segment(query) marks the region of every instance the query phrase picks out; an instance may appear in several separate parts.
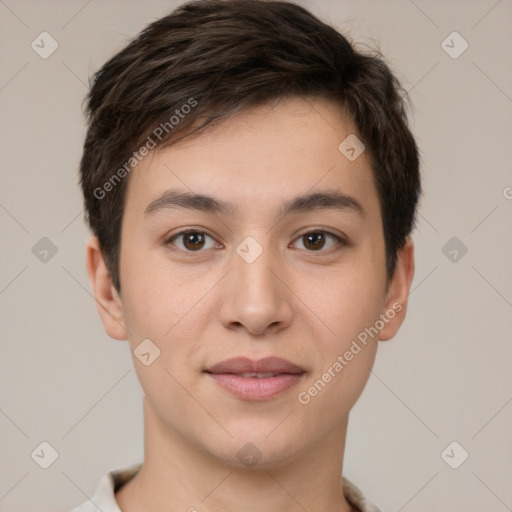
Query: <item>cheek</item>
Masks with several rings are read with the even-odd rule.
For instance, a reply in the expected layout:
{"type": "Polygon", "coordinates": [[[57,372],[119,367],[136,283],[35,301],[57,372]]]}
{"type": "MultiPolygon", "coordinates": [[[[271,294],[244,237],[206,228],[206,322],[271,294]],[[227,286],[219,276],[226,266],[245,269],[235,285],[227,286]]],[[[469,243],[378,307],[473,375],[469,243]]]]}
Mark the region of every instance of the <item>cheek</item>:
{"type": "MultiPolygon", "coordinates": [[[[318,291],[310,296],[309,300],[324,325],[330,327],[323,329],[324,334],[317,338],[318,351],[321,352],[321,368],[310,378],[303,398],[311,407],[311,417],[316,417],[313,411],[318,408],[318,415],[331,416],[332,422],[350,410],[361,394],[369,378],[376,354],[378,342],[375,327],[384,303],[385,271],[383,256],[383,247],[363,247],[350,259],[350,263],[340,268],[338,272],[332,272],[329,278],[321,281],[322,286],[314,288],[318,291]]],[[[310,284],[319,280],[311,278],[310,284]]]]}
{"type": "Polygon", "coordinates": [[[126,276],[132,276],[125,287],[123,299],[124,320],[129,333],[131,347],[133,351],[142,340],[148,338],[156,344],[160,351],[159,362],[167,368],[180,374],[184,372],[182,361],[195,361],[193,355],[198,349],[202,335],[211,319],[211,305],[208,300],[208,290],[212,289],[218,281],[218,276],[206,274],[202,279],[191,278],[189,274],[182,276],[179,271],[169,272],[169,266],[158,262],[146,263],[134,259],[130,265],[125,266],[126,276]]]}
{"type": "Polygon", "coordinates": [[[298,402],[307,408],[309,421],[315,422],[315,428],[319,428],[326,423],[336,423],[348,413],[364,390],[374,363],[378,343],[377,336],[368,335],[370,327],[374,325],[378,318],[382,299],[380,293],[371,290],[352,274],[351,279],[341,280],[332,280],[330,287],[311,299],[323,325],[319,325],[315,342],[314,356],[310,356],[311,360],[317,359],[315,370],[305,384],[299,391],[298,402]]]}
{"type": "Polygon", "coordinates": [[[382,308],[384,297],[384,280],[379,269],[358,260],[355,264],[332,271],[327,275],[321,276],[310,276],[297,282],[297,294],[311,310],[307,316],[315,315],[318,323],[323,326],[322,338],[326,344],[337,350],[341,349],[345,344],[353,339],[366,328],[374,324],[382,308]]]}
{"type": "Polygon", "coordinates": [[[362,393],[368,381],[375,358],[376,352],[376,342],[372,342],[352,356],[350,362],[343,358],[343,353],[339,354],[343,363],[336,358],[332,359],[322,372],[314,376],[299,392],[297,399],[299,403],[298,407],[304,408],[304,412],[307,412],[308,423],[313,422],[310,426],[313,430],[322,430],[325,425],[335,424],[347,417],[350,411],[362,393]]]}
{"type": "Polygon", "coordinates": [[[144,331],[144,335],[152,335],[159,338],[166,334],[186,313],[197,294],[194,290],[195,285],[180,278],[177,271],[170,272],[170,266],[151,257],[151,252],[143,253],[126,250],[122,268],[123,288],[123,304],[126,324],[131,332],[144,331]]]}

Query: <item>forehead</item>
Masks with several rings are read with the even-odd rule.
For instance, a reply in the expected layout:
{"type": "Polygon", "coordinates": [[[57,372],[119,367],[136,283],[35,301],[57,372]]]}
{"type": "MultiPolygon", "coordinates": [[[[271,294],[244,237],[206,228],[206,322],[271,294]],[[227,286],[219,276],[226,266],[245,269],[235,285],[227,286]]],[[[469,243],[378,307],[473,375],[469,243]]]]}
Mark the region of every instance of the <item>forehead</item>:
{"type": "Polygon", "coordinates": [[[368,156],[365,151],[352,162],[340,148],[340,144],[348,137],[352,141],[357,130],[338,105],[323,99],[289,98],[271,106],[267,105],[246,110],[208,129],[197,138],[156,150],[130,174],[125,206],[125,210],[136,210],[140,216],[162,193],[169,190],[213,196],[234,206],[233,211],[238,215],[254,213],[260,215],[263,209],[270,214],[270,208],[281,209],[287,199],[319,190],[339,192],[358,199],[370,213],[376,213],[378,199],[374,184],[368,156]]]}

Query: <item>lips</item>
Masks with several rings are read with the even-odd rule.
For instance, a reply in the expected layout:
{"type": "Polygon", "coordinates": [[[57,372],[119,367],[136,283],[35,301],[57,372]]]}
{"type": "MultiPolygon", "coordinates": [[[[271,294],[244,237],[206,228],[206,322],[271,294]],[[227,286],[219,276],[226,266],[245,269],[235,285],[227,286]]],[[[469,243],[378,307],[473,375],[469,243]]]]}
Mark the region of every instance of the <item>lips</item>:
{"type": "MultiPolygon", "coordinates": [[[[255,361],[242,357],[237,357],[221,362],[205,370],[209,373],[216,374],[235,374],[248,377],[255,376],[251,374],[263,375],[268,374],[278,375],[276,374],[301,374],[305,371],[300,367],[284,359],[274,357],[270,357],[255,361]]],[[[257,377],[261,379],[266,377],[257,377]]]]}
{"type": "Polygon", "coordinates": [[[255,361],[242,357],[238,357],[221,362],[207,369],[205,373],[209,376],[222,388],[238,398],[249,401],[263,401],[275,397],[299,382],[306,373],[304,369],[286,360],[274,357],[270,357],[255,361]]]}

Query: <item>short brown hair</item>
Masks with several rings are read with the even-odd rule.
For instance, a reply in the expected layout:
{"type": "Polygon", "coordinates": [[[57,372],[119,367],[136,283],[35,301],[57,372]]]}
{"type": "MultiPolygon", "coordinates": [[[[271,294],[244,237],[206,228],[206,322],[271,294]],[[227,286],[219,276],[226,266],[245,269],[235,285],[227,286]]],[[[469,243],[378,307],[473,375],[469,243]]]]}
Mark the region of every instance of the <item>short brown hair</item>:
{"type": "Polygon", "coordinates": [[[370,157],[373,176],[379,196],[386,249],[386,267],[388,279],[394,274],[397,255],[414,226],[417,203],[421,192],[418,148],[408,127],[405,105],[406,93],[377,50],[373,54],[357,52],[352,44],[334,28],[321,21],[303,7],[287,1],[261,0],[193,0],[182,5],[168,15],[150,24],[121,51],[109,60],[93,77],[86,108],[88,127],[80,167],[80,182],[84,196],[86,220],[98,240],[114,285],[120,291],[119,261],[121,224],[128,173],[138,163],[139,149],[151,148],[150,140],[163,147],[200,133],[212,122],[220,122],[247,108],[262,105],[283,97],[322,97],[341,104],[352,118],[370,157]]]}

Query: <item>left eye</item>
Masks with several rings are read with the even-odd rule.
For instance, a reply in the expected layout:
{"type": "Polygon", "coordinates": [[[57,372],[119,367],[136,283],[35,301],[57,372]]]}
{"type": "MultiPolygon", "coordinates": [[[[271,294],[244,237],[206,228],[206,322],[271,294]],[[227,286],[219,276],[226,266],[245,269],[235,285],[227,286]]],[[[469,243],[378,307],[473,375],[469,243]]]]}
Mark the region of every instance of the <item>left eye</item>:
{"type": "Polygon", "coordinates": [[[296,241],[303,241],[303,245],[307,250],[316,251],[320,251],[325,248],[327,238],[335,241],[328,249],[337,244],[343,244],[344,240],[340,237],[331,233],[323,231],[312,231],[314,232],[309,232],[302,235],[296,241]]]}

